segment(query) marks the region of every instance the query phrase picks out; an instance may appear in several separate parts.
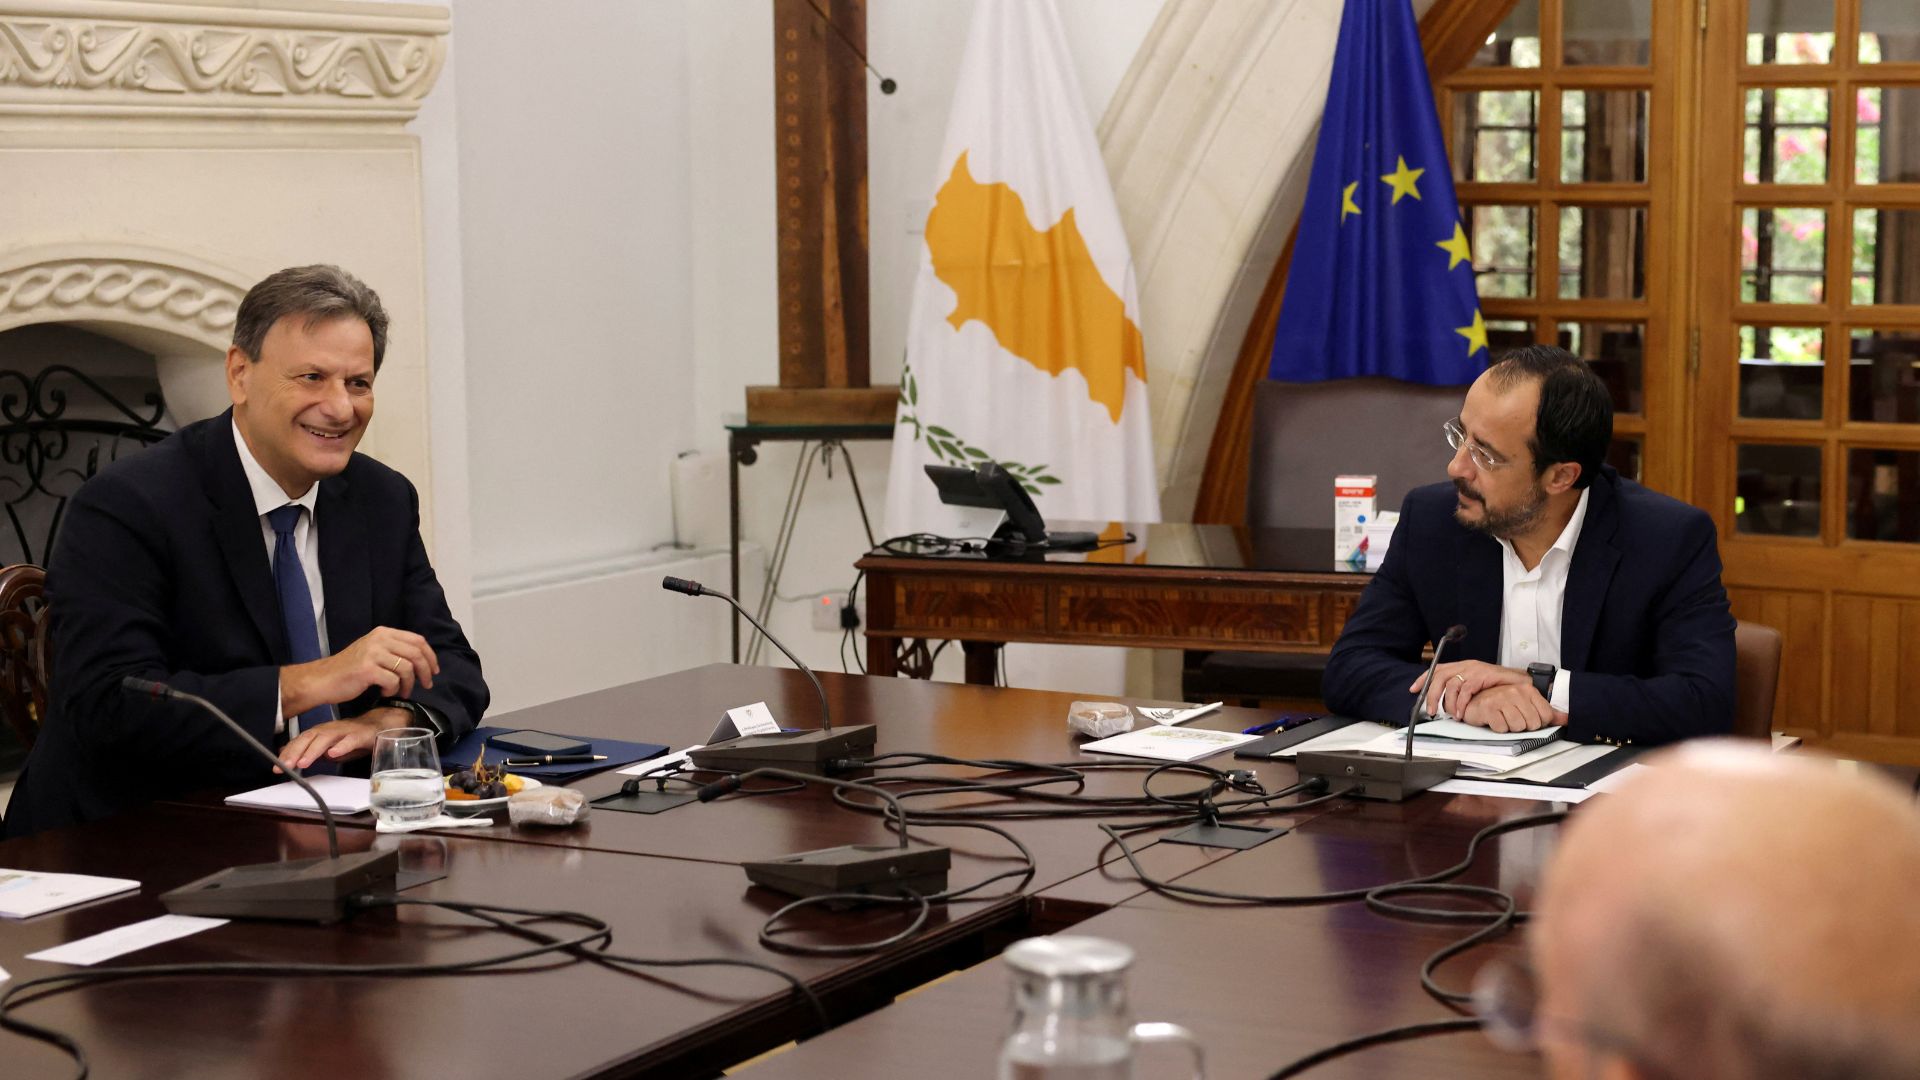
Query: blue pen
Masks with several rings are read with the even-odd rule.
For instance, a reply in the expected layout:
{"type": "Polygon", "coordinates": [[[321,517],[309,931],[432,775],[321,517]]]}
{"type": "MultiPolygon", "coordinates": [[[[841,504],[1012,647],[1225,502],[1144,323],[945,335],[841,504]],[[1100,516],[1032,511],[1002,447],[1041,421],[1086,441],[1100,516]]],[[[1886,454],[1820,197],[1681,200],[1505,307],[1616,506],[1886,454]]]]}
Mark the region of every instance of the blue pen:
{"type": "Polygon", "coordinates": [[[1318,718],[1310,714],[1289,714],[1282,715],[1279,719],[1244,729],[1242,734],[1253,735],[1265,735],[1310,722],[1318,718]]]}

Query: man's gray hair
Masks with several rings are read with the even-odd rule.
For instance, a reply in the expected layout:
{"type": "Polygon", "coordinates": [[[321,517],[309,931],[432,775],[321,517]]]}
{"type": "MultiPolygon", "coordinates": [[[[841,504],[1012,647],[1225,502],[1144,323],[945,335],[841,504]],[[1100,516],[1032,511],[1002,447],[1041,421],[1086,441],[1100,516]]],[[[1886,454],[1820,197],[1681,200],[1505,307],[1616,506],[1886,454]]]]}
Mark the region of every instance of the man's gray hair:
{"type": "Polygon", "coordinates": [[[258,361],[264,340],[271,328],[284,316],[304,316],[306,328],[339,317],[355,316],[365,322],[372,334],[374,367],[377,373],[384,356],[389,318],[377,294],[360,280],[337,266],[319,264],[285,269],[272,274],[252,287],[239,305],[232,344],[253,361],[258,361]]]}

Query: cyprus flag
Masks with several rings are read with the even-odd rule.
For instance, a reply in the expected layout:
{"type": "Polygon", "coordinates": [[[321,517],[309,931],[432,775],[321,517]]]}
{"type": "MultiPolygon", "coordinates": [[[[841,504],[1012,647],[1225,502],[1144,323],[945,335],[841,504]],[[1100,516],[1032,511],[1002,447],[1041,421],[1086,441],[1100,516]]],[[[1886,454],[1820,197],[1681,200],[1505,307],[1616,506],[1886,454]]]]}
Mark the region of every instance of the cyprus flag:
{"type": "Polygon", "coordinates": [[[1143,348],[1131,261],[1115,203],[1052,0],[980,0],[965,50],[914,290],[887,502],[887,535],[927,532],[960,535],[960,514],[940,504],[924,464],[971,465],[993,459],[1021,480],[1047,521],[1144,522],[1159,520],[1143,348]]]}

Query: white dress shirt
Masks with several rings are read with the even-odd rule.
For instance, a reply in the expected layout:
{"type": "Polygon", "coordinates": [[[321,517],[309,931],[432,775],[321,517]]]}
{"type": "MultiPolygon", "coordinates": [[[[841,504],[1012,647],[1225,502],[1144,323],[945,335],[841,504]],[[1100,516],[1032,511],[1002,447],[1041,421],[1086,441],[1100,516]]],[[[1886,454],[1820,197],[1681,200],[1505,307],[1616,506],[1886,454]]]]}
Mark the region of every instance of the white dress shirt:
{"type": "MultiPolygon", "coordinates": [[[[1583,525],[1590,492],[1583,490],[1572,516],[1557,539],[1531,571],[1526,569],[1510,541],[1499,539],[1502,550],[1502,597],[1499,666],[1522,669],[1533,663],[1548,663],[1556,668],[1549,698],[1550,706],[1564,714],[1570,710],[1570,673],[1561,666],[1561,652],[1564,598],[1572,557],[1583,525]]],[[[1444,693],[1439,717],[1451,716],[1444,693]]]]}
{"type": "MultiPolygon", "coordinates": [[[[306,511],[297,519],[293,533],[293,540],[309,588],[321,656],[330,655],[325,616],[324,592],[319,562],[317,529],[314,524],[318,485],[312,485],[297,499],[289,499],[282,488],[256,460],[235,421],[233,434],[238,455],[253,497],[270,568],[273,562],[277,536],[265,515],[288,504],[300,505],[306,511]]],[[[277,701],[275,713],[275,732],[284,731],[287,723],[282,706],[277,701]]]]}

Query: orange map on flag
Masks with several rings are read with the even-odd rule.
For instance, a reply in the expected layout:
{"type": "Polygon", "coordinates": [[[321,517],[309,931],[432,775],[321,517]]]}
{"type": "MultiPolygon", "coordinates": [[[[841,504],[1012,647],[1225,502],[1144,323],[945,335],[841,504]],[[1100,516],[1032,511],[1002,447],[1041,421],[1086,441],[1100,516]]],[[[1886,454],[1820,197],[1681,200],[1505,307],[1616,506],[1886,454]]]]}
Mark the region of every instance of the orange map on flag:
{"type": "Polygon", "coordinates": [[[947,321],[957,329],[970,321],[980,321],[1007,351],[1054,377],[1072,367],[1084,376],[1090,397],[1118,424],[1124,407],[1126,371],[1146,380],[1142,338],[1137,326],[1126,314],[1123,300],[1100,275],[1070,207],[1050,229],[1037,230],[1031,225],[1021,196],[1005,183],[981,184],[971,176],[964,151],[938,194],[926,226],[926,238],[935,275],[959,296],[947,321]]]}

